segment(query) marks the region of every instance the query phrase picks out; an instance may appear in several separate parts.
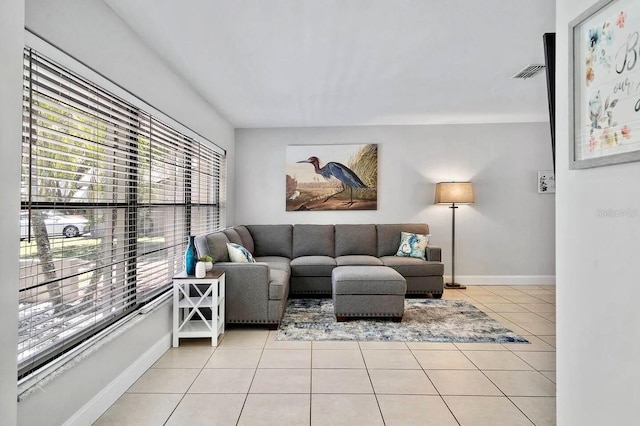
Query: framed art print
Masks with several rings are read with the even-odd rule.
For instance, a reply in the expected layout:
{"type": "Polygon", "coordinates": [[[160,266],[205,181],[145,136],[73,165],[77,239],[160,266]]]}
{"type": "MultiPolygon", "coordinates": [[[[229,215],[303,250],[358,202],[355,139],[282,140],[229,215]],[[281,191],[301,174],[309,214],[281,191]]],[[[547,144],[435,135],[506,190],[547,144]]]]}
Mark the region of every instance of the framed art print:
{"type": "Polygon", "coordinates": [[[377,210],[378,144],[336,144],[334,145],[288,145],[286,155],[286,211],[356,210],[377,210]]]}
{"type": "Polygon", "coordinates": [[[603,0],[590,8],[570,24],[570,65],[573,94],[570,98],[571,105],[570,122],[570,169],[582,169],[640,160],[640,3],[636,0],[603,0]]]}
{"type": "Polygon", "coordinates": [[[555,180],[554,171],[538,171],[538,181],[537,179],[538,187],[538,193],[542,193],[549,194],[555,193],[555,180]]]}

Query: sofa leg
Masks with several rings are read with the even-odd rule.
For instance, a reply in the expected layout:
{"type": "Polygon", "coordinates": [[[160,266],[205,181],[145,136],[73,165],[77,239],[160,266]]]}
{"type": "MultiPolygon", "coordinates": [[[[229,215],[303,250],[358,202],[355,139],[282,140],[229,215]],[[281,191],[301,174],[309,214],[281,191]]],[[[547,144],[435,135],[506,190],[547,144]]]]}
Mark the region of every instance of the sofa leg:
{"type": "Polygon", "coordinates": [[[345,316],[336,316],[337,323],[338,322],[342,322],[346,321],[346,320],[345,316]]]}
{"type": "Polygon", "coordinates": [[[392,317],[392,321],[398,323],[402,321],[402,317],[401,316],[399,317],[392,317]]]}
{"type": "Polygon", "coordinates": [[[277,330],[279,325],[280,324],[267,324],[267,329],[270,330],[277,330]]]}

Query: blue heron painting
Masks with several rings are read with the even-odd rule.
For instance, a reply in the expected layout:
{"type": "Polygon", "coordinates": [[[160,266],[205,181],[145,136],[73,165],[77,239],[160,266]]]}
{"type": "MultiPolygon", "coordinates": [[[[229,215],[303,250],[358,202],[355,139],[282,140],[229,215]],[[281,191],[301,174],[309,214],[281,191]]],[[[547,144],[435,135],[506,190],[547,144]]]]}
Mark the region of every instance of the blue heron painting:
{"type": "Polygon", "coordinates": [[[287,211],[322,210],[365,210],[377,208],[377,145],[336,145],[290,146],[287,150],[287,211]],[[323,163],[321,158],[331,160],[323,163]]]}
{"type": "Polygon", "coordinates": [[[350,191],[350,201],[347,205],[353,205],[353,188],[368,188],[357,175],[352,170],[340,163],[334,162],[329,162],[323,167],[319,167],[319,159],[313,155],[308,160],[298,161],[298,163],[311,163],[314,167],[315,173],[319,174],[327,180],[333,177],[342,182],[343,188],[339,191],[329,196],[325,200],[325,202],[331,198],[343,192],[347,186],[350,191]]]}

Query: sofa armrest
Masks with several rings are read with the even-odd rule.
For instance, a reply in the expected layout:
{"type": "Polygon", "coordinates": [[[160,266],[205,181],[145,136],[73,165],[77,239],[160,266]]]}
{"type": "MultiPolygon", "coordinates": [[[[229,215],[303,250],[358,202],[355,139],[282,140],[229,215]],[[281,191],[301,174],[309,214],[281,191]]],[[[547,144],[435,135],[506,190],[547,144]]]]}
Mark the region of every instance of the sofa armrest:
{"type": "Polygon", "coordinates": [[[269,267],[265,262],[246,263],[218,262],[214,264],[214,270],[220,270],[225,271],[225,278],[226,318],[228,322],[240,323],[251,322],[265,322],[268,317],[269,285],[269,267]]]}
{"type": "Polygon", "coordinates": [[[434,261],[441,262],[442,259],[441,254],[441,248],[439,247],[434,247],[428,246],[426,249],[426,260],[429,261],[434,261]]]}
{"type": "Polygon", "coordinates": [[[264,285],[268,287],[269,281],[269,266],[264,262],[245,263],[233,262],[216,262],[213,266],[213,270],[220,270],[225,271],[227,286],[230,280],[232,281],[241,280],[256,286],[264,285]]]}

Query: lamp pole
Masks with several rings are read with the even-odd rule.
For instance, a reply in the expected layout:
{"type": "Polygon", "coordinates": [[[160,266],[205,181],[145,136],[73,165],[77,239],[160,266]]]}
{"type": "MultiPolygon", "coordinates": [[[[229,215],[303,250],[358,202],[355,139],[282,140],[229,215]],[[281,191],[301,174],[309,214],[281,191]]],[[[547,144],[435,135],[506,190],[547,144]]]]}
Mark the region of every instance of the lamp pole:
{"type": "Polygon", "coordinates": [[[452,260],[451,264],[452,268],[452,272],[451,283],[446,283],[444,288],[455,289],[466,289],[466,286],[460,285],[455,282],[455,212],[458,207],[453,202],[450,207],[452,210],[452,260]]]}
{"type": "Polygon", "coordinates": [[[454,262],[455,256],[455,212],[458,207],[453,202],[450,207],[452,210],[452,275],[451,284],[455,284],[455,260],[454,262]]]}

